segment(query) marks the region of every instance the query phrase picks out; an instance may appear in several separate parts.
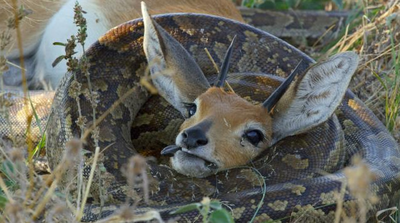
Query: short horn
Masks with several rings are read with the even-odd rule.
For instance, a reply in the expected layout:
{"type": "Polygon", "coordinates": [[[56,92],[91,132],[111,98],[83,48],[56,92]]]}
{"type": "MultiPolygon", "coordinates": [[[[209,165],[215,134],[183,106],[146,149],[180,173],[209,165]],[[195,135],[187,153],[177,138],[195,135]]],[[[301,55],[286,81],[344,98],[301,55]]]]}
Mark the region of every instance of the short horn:
{"type": "Polygon", "coordinates": [[[232,55],[232,51],[234,43],[235,43],[236,35],[235,35],[231,42],[231,43],[225,55],[225,57],[222,66],[221,66],[219,75],[215,84],[213,85],[216,87],[222,87],[224,84],[227,77],[228,69],[229,71],[230,60],[232,55]]]}
{"type": "Polygon", "coordinates": [[[272,109],[280,99],[286,91],[296,75],[298,69],[303,60],[301,60],[297,65],[295,68],[284,82],[269,96],[267,100],[264,101],[263,106],[265,108],[269,111],[267,112],[271,112],[272,109]]]}

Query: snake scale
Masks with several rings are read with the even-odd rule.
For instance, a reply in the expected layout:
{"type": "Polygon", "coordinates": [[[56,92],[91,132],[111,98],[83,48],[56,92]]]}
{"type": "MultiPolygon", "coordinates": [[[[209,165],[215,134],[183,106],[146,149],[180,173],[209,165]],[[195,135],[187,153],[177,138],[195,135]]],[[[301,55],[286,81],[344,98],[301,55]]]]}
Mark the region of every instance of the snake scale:
{"type": "MultiPolygon", "coordinates": [[[[381,199],[371,207],[373,212],[395,204],[400,186],[399,178],[400,158],[397,144],[383,125],[366,106],[348,90],[336,113],[326,122],[304,134],[285,138],[264,153],[248,167],[231,169],[203,179],[189,178],[178,174],[168,167],[149,161],[150,199],[148,205],[139,199],[138,212],[154,209],[160,211],[164,220],[172,217],[169,212],[183,205],[198,201],[207,196],[221,201],[230,208],[237,222],[248,222],[256,212],[258,202],[263,202],[258,212],[254,222],[264,222],[268,220],[290,221],[295,219],[305,222],[324,222],[334,220],[335,201],[334,194],[340,189],[345,177],[343,168],[348,165],[355,154],[360,155],[373,173],[377,176],[371,187],[373,192],[381,199]],[[259,173],[266,182],[260,179],[259,173]]],[[[109,215],[126,200],[126,183],[121,171],[122,164],[137,152],[147,155],[158,155],[161,148],[173,142],[182,120],[179,113],[161,97],[151,94],[139,83],[146,70],[146,60],[142,49],[143,35],[143,23],[140,18],[123,24],[109,31],[87,50],[92,89],[98,93],[96,113],[100,115],[111,107],[114,102],[132,88],[133,92],[99,124],[99,148],[105,148],[100,164],[104,165],[105,170],[91,187],[90,201],[85,210],[84,221],[92,221],[109,215]],[[99,204],[100,189],[108,195],[103,206],[99,204]]],[[[215,80],[215,68],[203,48],[208,49],[216,63],[220,65],[232,37],[236,35],[237,43],[233,55],[230,71],[234,90],[243,97],[263,100],[271,93],[271,89],[279,85],[279,79],[270,76],[286,77],[299,62],[304,61],[297,72],[302,73],[313,60],[288,44],[265,32],[244,24],[223,18],[198,14],[168,14],[154,17],[155,21],[183,45],[193,56],[210,81],[215,80]],[[249,82],[240,73],[251,73],[264,74],[249,82]]],[[[47,128],[47,155],[51,169],[57,165],[68,141],[80,135],[80,130],[75,122],[78,118],[78,108],[74,96],[76,87],[71,74],[67,74],[56,92],[47,128]]],[[[80,95],[81,114],[91,123],[92,115],[92,106],[85,96],[80,95]]],[[[86,159],[90,159],[94,150],[94,141],[88,138],[84,147],[86,159]]],[[[192,221],[198,218],[198,212],[190,212],[180,215],[182,221],[192,221]]],[[[343,199],[346,211],[356,202],[347,191],[343,199]]],[[[82,91],[88,88],[87,76],[78,72],[76,76],[78,82],[82,84],[82,91]]]]}
{"type": "Polygon", "coordinates": [[[346,20],[348,19],[349,13],[344,11],[317,11],[299,10],[279,11],[255,9],[244,8],[240,8],[241,14],[245,22],[269,33],[291,43],[300,40],[307,39],[309,44],[314,43],[320,38],[324,41],[333,40],[337,34],[345,25],[346,20]]]}

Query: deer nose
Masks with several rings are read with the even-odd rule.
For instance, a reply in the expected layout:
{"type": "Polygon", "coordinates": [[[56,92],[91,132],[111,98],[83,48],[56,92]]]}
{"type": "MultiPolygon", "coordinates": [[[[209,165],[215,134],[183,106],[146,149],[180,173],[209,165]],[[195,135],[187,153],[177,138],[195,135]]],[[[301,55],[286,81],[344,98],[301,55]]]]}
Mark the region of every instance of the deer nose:
{"type": "Polygon", "coordinates": [[[202,128],[193,127],[188,129],[187,129],[182,132],[182,136],[183,138],[182,142],[187,146],[187,149],[192,149],[197,148],[197,147],[206,145],[208,142],[208,140],[205,134],[204,130],[200,129],[202,128]]]}

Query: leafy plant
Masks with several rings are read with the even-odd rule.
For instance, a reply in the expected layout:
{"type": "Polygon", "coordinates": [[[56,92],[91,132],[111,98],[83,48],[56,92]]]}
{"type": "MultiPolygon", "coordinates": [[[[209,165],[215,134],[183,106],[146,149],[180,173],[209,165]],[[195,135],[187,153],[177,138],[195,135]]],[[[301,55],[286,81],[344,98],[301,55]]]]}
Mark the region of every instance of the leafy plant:
{"type": "MultiPolygon", "coordinates": [[[[14,164],[7,160],[3,162],[0,167],[0,176],[3,180],[5,184],[6,187],[12,191],[15,191],[18,187],[18,186],[17,182],[14,181],[10,175],[11,174],[14,172],[14,164]]],[[[0,187],[0,210],[2,210],[5,206],[8,200],[3,190],[0,187]]]]}
{"type": "Polygon", "coordinates": [[[215,223],[233,223],[234,221],[232,216],[227,210],[223,208],[221,202],[214,200],[210,200],[210,198],[206,197],[201,201],[201,202],[189,204],[182,207],[175,211],[171,212],[171,214],[180,214],[196,210],[199,211],[199,212],[202,217],[202,219],[203,223],[208,223],[206,222],[215,223]]]}

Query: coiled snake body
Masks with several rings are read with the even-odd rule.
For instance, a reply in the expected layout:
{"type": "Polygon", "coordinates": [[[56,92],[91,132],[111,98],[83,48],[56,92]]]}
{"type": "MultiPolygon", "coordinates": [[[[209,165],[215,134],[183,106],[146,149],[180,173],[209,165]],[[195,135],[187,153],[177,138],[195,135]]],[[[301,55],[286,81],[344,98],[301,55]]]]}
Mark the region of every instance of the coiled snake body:
{"type": "MultiPolygon", "coordinates": [[[[248,167],[237,168],[222,172],[204,179],[189,178],[178,174],[168,167],[150,162],[150,203],[139,201],[138,212],[154,209],[160,211],[165,219],[170,218],[169,212],[180,206],[201,200],[205,196],[220,200],[232,210],[234,218],[239,222],[249,221],[256,212],[255,223],[273,219],[285,221],[295,219],[321,221],[330,221],[334,219],[335,195],[345,180],[343,169],[354,155],[360,155],[373,173],[377,176],[370,189],[380,198],[378,203],[373,205],[372,212],[392,205],[400,188],[398,176],[400,161],[397,144],[383,125],[366,106],[348,91],[336,113],[328,121],[304,134],[285,138],[264,153],[248,167]],[[258,202],[263,203],[256,214],[258,202]]],[[[164,146],[173,142],[182,120],[179,114],[159,96],[152,96],[139,83],[146,70],[146,60],[142,49],[143,25],[141,18],[121,25],[109,31],[86,51],[90,66],[89,70],[92,89],[99,95],[96,112],[100,116],[129,91],[134,91],[99,124],[99,147],[104,150],[100,162],[105,168],[91,187],[91,204],[87,205],[84,220],[89,221],[111,214],[126,198],[126,183],[121,171],[122,166],[133,154],[157,155],[164,146]],[[100,189],[107,194],[103,208],[100,204],[100,189]]],[[[286,43],[264,32],[247,25],[223,18],[197,14],[170,14],[155,17],[155,21],[163,27],[191,53],[209,80],[214,80],[216,71],[204,48],[208,49],[216,63],[220,65],[232,37],[237,34],[237,44],[234,51],[230,73],[236,73],[227,79],[240,96],[263,101],[280,81],[268,75],[286,77],[302,59],[304,65],[298,69],[302,73],[313,60],[286,43]]],[[[81,134],[76,122],[79,116],[75,95],[76,86],[71,74],[67,74],[56,93],[47,130],[47,153],[50,166],[54,168],[59,162],[67,142],[81,134]]],[[[90,126],[93,111],[90,101],[82,94],[80,98],[80,109],[90,126]]],[[[78,72],[76,76],[78,82],[82,84],[82,91],[88,88],[87,76],[78,72]]],[[[94,151],[94,141],[87,137],[86,154],[87,160],[94,151]]],[[[344,209],[354,203],[352,196],[347,191],[344,196],[344,209]]],[[[190,212],[183,215],[184,219],[195,220],[199,213],[190,212]]]]}

